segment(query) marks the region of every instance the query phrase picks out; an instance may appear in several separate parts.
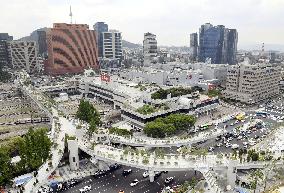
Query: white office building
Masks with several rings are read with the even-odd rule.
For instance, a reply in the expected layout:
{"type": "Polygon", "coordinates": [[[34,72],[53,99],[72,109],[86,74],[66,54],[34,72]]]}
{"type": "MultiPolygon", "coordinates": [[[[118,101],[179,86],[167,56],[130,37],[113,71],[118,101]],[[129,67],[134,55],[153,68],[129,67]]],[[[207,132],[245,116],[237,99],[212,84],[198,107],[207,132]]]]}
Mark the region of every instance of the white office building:
{"type": "Polygon", "coordinates": [[[28,73],[32,73],[40,71],[42,67],[39,62],[37,55],[38,52],[36,42],[32,41],[11,41],[9,45],[10,55],[11,55],[12,67],[16,69],[23,69],[27,71],[28,73]]]}
{"type": "Polygon", "coordinates": [[[223,97],[230,99],[250,104],[254,104],[279,94],[279,85],[281,78],[281,67],[276,65],[270,64],[253,64],[255,65],[247,64],[241,64],[239,65],[233,65],[228,68],[226,85],[226,89],[223,93],[223,97]]]}
{"type": "Polygon", "coordinates": [[[110,30],[110,31],[102,33],[103,37],[103,56],[104,58],[113,59],[119,59],[121,62],[122,56],[122,39],[121,32],[114,30],[110,30]]]}
{"type": "Polygon", "coordinates": [[[144,34],[143,48],[144,64],[150,63],[157,59],[157,55],[158,51],[157,48],[157,44],[156,35],[153,34],[148,32],[144,34]]]}
{"type": "Polygon", "coordinates": [[[119,76],[124,79],[132,81],[136,83],[154,83],[160,86],[197,86],[201,87],[205,90],[207,90],[213,85],[225,85],[228,65],[224,64],[213,64],[199,63],[189,64],[174,62],[170,62],[165,64],[155,64],[145,67],[126,69],[119,72],[119,76]]]}
{"type": "MultiPolygon", "coordinates": [[[[200,95],[198,91],[190,94],[175,97],[169,96],[165,99],[152,99],[151,95],[162,87],[155,85],[150,85],[138,84],[134,82],[123,79],[115,75],[111,76],[110,81],[104,81],[99,77],[85,77],[81,80],[79,88],[81,94],[92,96],[102,100],[105,102],[113,104],[114,108],[120,109],[122,118],[130,123],[134,127],[143,128],[146,123],[160,117],[173,113],[181,113],[194,114],[198,115],[203,113],[207,113],[214,110],[219,104],[218,96],[212,98],[205,95],[200,95]],[[154,107],[157,106],[166,105],[167,109],[160,108],[156,108],[155,112],[150,114],[141,114],[136,110],[146,104],[150,104],[154,107]]],[[[165,89],[174,88],[171,86],[164,86],[161,88],[165,89]]],[[[192,88],[187,86],[186,86],[183,88],[192,88]]]]}

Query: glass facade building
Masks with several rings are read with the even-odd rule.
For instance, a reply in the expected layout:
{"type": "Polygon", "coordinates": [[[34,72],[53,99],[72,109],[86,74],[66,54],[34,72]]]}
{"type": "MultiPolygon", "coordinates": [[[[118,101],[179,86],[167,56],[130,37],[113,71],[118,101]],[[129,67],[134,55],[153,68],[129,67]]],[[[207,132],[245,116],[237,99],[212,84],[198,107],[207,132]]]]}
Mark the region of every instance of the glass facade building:
{"type": "Polygon", "coordinates": [[[8,48],[8,42],[13,40],[13,36],[9,36],[8,33],[0,33],[0,68],[4,66],[8,65],[12,62],[11,61],[8,48]]]}
{"type": "Polygon", "coordinates": [[[202,25],[199,31],[199,61],[204,62],[208,59],[211,59],[211,63],[218,64],[235,64],[236,60],[237,44],[237,31],[234,29],[230,29],[224,28],[226,27],[222,25],[214,26],[209,23],[205,23],[207,24],[202,25]]]}
{"type": "Polygon", "coordinates": [[[198,52],[198,35],[197,33],[193,33],[191,34],[190,35],[190,44],[191,56],[194,61],[196,61],[198,52]]]}
{"type": "Polygon", "coordinates": [[[104,45],[103,34],[104,32],[108,32],[108,25],[106,23],[102,22],[98,22],[93,26],[95,31],[96,31],[97,43],[98,51],[98,55],[99,57],[103,57],[103,43],[104,45]]]}

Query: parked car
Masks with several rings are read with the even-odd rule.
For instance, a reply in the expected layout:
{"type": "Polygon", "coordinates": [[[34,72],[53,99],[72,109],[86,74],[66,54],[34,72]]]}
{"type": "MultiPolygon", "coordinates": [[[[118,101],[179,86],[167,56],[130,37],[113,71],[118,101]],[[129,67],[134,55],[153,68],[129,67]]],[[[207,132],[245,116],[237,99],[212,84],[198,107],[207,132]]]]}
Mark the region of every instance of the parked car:
{"type": "Polygon", "coordinates": [[[143,174],[144,179],[145,178],[149,176],[149,172],[147,171],[146,170],[143,174]]]}
{"type": "Polygon", "coordinates": [[[89,186],[86,186],[81,189],[79,189],[80,193],[84,193],[90,191],[91,191],[91,185],[87,185],[89,186]]]}
{"type": "Polygon", "coordinates": [[[170,183],[173,181],[173,177],[169,177],[165,179],[165,184],[169,184],[170,183]]]}
{"type": "Polygon", "coordinates": [[[132,169],[127,169],[129,170],[123,170],[123,173],[121,173],[125,176],[126,176],[132,173],[132,169]]]}
{"type": "Polygon", "coordinates": [[[139,181],[137,180],[139,179],[136,179],[134,180],[130,183],[131,188],[132,187],[133,187],[137,185],[139,181]]]}
{"type": "Polygon", "coordinates": [[[240,148],[239,147],[239,145],[237,144],[232,144],[231,148],[234,149],[240,148]]]}
{"type": "Polygon", "coordinates": [[[113,171],[118,169],[122,166],[116,163],[114,164],[109,166],[110,171],[113,171]]]}

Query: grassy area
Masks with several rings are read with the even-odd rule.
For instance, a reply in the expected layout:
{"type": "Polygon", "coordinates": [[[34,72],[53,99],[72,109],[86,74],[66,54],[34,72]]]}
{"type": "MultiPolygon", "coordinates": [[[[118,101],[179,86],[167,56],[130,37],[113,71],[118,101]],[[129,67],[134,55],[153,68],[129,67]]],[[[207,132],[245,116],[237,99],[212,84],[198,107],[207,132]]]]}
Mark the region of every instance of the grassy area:
{"type": "Polygon", "coordinates": [[[110,134],[114,134],[122,136],[132,136],[133,134],[134,133],[126,129],[114,128],[110,128],[109,131],[110,134]]]}
{"type": "Polygon", "coordinates": [[[212,89],[213,90],[209,90],[207,95],[210,97],[214,97],[219,96],[221,95],[221,91],[220,90],[212,89]]]}
{"type": "Polygon", "coordinates": [[[26,129],[30,129],[28,128],[33,127],[39,128],[40,126],[41,128],[43,127],[47,127],[47,124],[36,124],[38,125],[32,124],[27,124],[25,125],[21,125],[5,126],[0,126],[0,131],[18,131],[26,129]]]}
{"type": "Polygon", "coordinates": [[[171,97],[176,97],[184,95],[187,95],[197,91],[201,92],[203,91],[202,88],[195,86],[196,87],[188,88],[178,87],[167,89],[165,90],[161,88],[150,96],[152,97],[150,98],[155,99],[166,99],[169,94],[171,94],[171,97]]]}
{"type": "Polygon", "coordinates": [[[146,104],[147,105],[144,105],[136,110],[138,113],[145,115],[153,113],[157,111],[157,110],[154,106],[146,104]]]}

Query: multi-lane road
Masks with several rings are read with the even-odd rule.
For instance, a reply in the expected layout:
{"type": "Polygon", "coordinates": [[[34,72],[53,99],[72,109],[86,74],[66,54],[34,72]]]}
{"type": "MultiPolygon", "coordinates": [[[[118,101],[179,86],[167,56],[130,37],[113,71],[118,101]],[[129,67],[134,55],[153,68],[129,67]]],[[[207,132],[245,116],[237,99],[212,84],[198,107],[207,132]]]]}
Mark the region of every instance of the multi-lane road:
{"type": "Polygon", "coordinates": [[[67,190],[63,193],[78,193],[80,189],[87,185],[91,185],[92,189],[89,193],[119,193],[120,190],[122,190],[126,193],[160,193],[165,186],[164,180],[168,177],[174,177],[173,182],[169,186],[173,186],[178,185],[190,180],[193,176],[198,179],[203,178],[200,172],[191,171],[181,172],[174,172],[162,173],[155,181],[151,183],[148,178],[143,178],[142,174],[146,171],[128,167],[123,166],[123,167],[119,169],[112,172],[109,172],[99,177],[90,177],[84,178],[83,182],[76,186],[67,190]],[[121,173],[126,169],[132,169],[132,173],[125,177],[121,173]],[[138,179],[139,183],[135,186],[131,188],[130,184],[134,179],[138,179]]]}
{"type": "MultiPolygon", "coordinates": [[[[261,119],[264,123],[264,125],[262,129],[258,129],[254,131],[250,131],[250,133],[246,133],[246,135],[239,134],[243,137],[242,138],[232,137],[232,140],[228,143],[240,145],[239,146],[239,148],[244,148],[244,146],[243,142],[247,142],[251,139],[255,141],[256,141],[257,138],[262,138],[263,135],[267,135],[271,130],[271,128],[278,122],[268,117],[266,118],[260,116],[253,118],[251,117],[255,115],[255,112],[246,112],[246,117],[244,120],[244,122],[240,122],[233,125],[230,124],[235,123],[236,119],[233,119],[225,123],[221,123],[220,122],[219,127],[224,127],[224,125],[227,125],[226,131],[231,132],[238,127],[243,127],[243,125],[248,124],[246,123],[252,122],[256,119],[261,119]]],[[[214,147],[214,152],[220,152],[227,153],[232,152],[232,151],[231,147],[225,147],[225,143],[221,140],[217,141],[214,140],[216,139],[210,139],[208,140],[198,144],[197,147],[204,148],[214,147]],[[220,147],[216,147],[218,143],[222,144],[220,147]]],[[[248,149],[250,147],[249,143],[248,145],[248,149]]]]}

